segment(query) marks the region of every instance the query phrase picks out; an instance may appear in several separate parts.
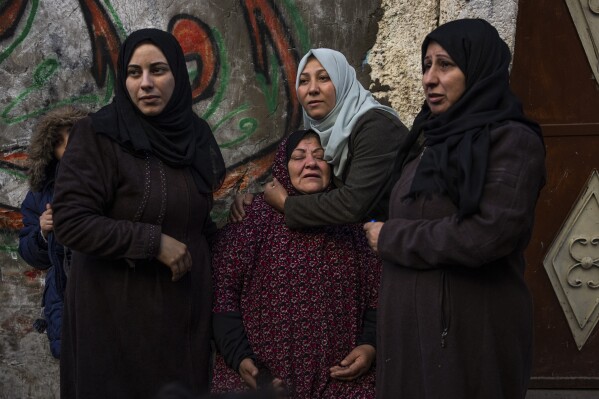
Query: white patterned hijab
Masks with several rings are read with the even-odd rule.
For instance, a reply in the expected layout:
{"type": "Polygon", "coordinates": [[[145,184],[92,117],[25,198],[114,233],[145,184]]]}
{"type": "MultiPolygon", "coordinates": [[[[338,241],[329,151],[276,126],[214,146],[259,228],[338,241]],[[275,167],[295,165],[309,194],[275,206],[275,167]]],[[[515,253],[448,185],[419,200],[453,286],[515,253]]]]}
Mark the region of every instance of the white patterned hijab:
{"type": "Polygon", "coordinates": [[[376,101],[370,92],[363,87],[357,79],[355,70],[347,61],[343,54],[335,50],[324,48],[310,50],[302,59],[298,67],[298,72],[296,80],[296,92],[299,85],[301,74],[311,55],[319,61],[330,77],[336,91],[336,104],[332,111],[322,119],[318,120],[311,118],[303,109],[304,128],[316,131],[319,135],[325,152],[324,159],[333,166],[333,172],[336,177],[341,178],[347,162],[348,148],[348,139],[355,125],[363,114],[372,109],[380,109],[398,117],[396,111],[389,107],[382,105],[376,101]]]}

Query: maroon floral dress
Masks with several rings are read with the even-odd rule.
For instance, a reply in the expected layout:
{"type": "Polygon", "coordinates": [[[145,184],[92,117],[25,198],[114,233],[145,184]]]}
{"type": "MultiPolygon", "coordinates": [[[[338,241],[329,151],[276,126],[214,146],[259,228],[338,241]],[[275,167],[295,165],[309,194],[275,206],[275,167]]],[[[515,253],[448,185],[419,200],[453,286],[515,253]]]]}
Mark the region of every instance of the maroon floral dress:
{"type": "MultiPolygon", "coordinates": [[[[247,216],[243,222],[230,224],[221,229],[213,246],[213,273],[215,288],[214,313],[238,312],[242,314],[243,326],[253,353],[258,361],[269,369],[275,378],[282,378],[291,398],[375,398],[374,365],[368,373],[351,382],[343,382],[331,378],[329,369],[344,359],[357,344],[362,331],[364,313],[369,309],[376,309],[381,266],[380,261],[368,246],[361,225],[347,225],[291,230],[285,225],[284,216],[269,206],[260,193],[246,210],[247,216]]],[[[244,391],[247,387],[236,371],[227,366],[222,356],[217,355],[213,373],[212,392],[244,391]]],[[[291,195],[300,195],[291,186],[287,170],[283,142],[277,154],[273,168],[273,176],[279,180],[291,195]]]]}

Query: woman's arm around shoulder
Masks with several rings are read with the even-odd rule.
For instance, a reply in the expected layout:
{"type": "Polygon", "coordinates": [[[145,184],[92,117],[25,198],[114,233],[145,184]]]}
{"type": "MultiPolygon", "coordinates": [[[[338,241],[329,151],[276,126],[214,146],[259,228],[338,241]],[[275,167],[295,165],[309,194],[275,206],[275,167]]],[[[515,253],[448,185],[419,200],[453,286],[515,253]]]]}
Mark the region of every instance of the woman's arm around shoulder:
{"type": "Polygon", "coordinates": [[[367,213],[381,196],[381,192],[389,188],[389,181],[398,149],[406,136],[408,131],[401,121],[391,114],[380,110],[373,110],[364,114],[352,131],[350,138],[353,148],[351,162],[343,187],[324,193],[292,197],[287,198],[285,205],[285,219],[288,226],[292,228],[363,222],[368,217],[367,213]]]}

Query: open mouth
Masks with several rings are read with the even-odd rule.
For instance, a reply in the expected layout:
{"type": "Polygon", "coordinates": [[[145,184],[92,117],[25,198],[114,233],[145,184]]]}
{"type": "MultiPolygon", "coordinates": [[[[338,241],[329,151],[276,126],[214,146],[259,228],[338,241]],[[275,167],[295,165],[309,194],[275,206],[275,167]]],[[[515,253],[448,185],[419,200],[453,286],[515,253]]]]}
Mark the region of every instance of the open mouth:
{"type": "Polygon", "coordinates": [[[307,174],[306,174],[302,177],[304,178],[319,179],[322,177],[319,174],[311,173],[307,174]]]}

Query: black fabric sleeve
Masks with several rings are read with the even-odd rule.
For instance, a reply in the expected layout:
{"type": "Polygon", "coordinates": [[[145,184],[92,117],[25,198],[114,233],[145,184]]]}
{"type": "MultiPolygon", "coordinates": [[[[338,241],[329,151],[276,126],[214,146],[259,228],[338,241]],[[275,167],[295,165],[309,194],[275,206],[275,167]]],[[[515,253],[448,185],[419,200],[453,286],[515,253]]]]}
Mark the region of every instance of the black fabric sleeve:
{"type": "Polygon", "coordinates": [[[98,257],[114,260],[121,259],[139,260],[154,259],[160,252],[161,225],[108,217],[109,210],[113,207],[117,193],[124,198],[128,196],[135,199],[136,185],[130,183],[141,176],[141,165],[134,156],[130,155],[105,135],[94,133],[90,117],[77,121],[70,132],[67,149],[61,161],[55,186],[53,208],[54,232],[59,242],[75,251],[98,257]]]}
{"type": "Polygon", "coordinates": [[[376,348],[376,334],[377,314],[377,310],[369,308],[365,310],[363,317],[362,329],[362,333],[358,337],[356,344],[358,345],[369,344],[376,348]]]}
{"type": "Polygon", "coordinates": [[[241,314],[240,312],[213,313],[213,331],[215,343],[217,348],[222,355],[228,367],[238,372],[241,361],[246,358],[252,358],[256,364],[256,358],[251,349],[244,327],[241,314]]]}
{"type": "Polygon", "coordinates": [[[209,215],[206,220],[203,229],[203,233],[205,236],[210,246],[212,246],[218,230],[218,228],[216,224],[209,215]]]}

